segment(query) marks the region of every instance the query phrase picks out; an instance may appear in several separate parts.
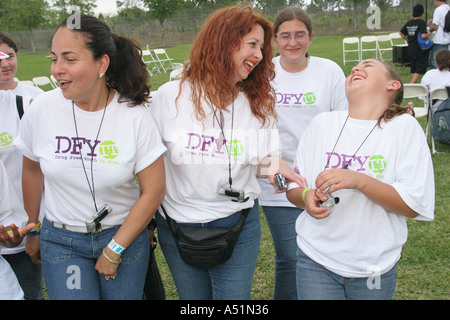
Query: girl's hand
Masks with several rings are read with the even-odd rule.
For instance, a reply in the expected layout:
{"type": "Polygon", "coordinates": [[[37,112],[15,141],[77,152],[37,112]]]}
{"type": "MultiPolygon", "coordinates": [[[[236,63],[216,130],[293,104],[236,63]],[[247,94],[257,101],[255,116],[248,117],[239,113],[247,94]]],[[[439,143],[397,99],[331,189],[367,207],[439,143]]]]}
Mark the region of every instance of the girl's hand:
{"type": "Polygon", "coordinates": [[[319,192],[325,192],[329,194],[342,189],[359,189],[359,184],[363,175],[355,171],[350,170],[346,169],[330,169],[320,173],[317,177],[315,184],[319,192]]]}
{"type": "Polygon", "coordinates": [[[321,201],[323,202],[327,200],[327,197],[322,193],[315,189],[310,189],[306,191],[305,198],[305,209],[313,218],[318,219],[323,219],[329,216],[332,212],[332,211],[325,208],[320,207],[321,201]]]}

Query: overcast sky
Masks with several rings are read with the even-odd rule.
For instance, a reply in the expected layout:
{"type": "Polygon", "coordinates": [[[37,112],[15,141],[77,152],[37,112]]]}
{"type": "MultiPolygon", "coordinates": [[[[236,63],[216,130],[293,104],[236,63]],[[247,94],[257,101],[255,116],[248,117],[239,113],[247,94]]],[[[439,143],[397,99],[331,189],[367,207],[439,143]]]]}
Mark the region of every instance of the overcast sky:
{"type": "Polygon", "coordinates": [[[101,13],[105,15],[118,13],[117,12],[116,0],[96,0],[97,7],[95,10],[95,12],[96,14],[101,13]]]}

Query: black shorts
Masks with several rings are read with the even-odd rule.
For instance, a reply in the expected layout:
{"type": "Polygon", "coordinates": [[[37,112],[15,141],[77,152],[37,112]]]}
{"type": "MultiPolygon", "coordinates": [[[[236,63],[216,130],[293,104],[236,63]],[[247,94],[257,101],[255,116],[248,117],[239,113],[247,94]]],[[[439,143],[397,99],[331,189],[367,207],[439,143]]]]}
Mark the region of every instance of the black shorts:
{"type": "Polygon", "coordinates": [[[410,68],[411,74],[415,73],[424,75],[426,71],[427,71],[429,50],[425,50],[418,49],[420,50],[409,50],[410,60],[410,68]]]}

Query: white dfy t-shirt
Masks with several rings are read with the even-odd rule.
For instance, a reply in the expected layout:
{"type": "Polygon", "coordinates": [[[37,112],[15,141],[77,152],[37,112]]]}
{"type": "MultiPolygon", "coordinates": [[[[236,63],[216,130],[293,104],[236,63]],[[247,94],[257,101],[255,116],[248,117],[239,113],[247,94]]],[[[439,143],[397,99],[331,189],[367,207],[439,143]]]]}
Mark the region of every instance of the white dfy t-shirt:
{"type": "MultiPolygon", "coordinates": [[[[434,216],[434,173],[429,149],[422,129],[414,117],[407,114],[398,116],[386,123],[382,122],[382,130],[377,125],[351,161],[352,157],[358,148],[375,125],[377,121],[361,120],[349,118],[333,151],[334,146],[348,114],[345,110],[341,112],[323,113],[315,118],[301,139],[297,153],[298,171],[306,178],[308,186],[314,188],[317,175],[324,170],[335,168],[343,168],[345,164],[351,162],[347,170],[353,170],[370,176],[394,187],[405,203],[419,214],[417,220],[432,220],[434,216]],[[334,123],[327,126],[324,131],[324,124],[334,123]]],[[[378,271],[382,274],[391,269],[400,257],[402,246],[407,240],[406,217],[388,211],[368,198],[357,189],[342,189],[332,195],[340,198],[340,202],[334,207],[330,216],[324,219],[316,220],[305,211],[296,221],[297,241],[299,248],[312,259],[330,270],[344,277],[367,277],[378,271]]]]}
{"type": "Polygon", "coordinates": [[[233,213],[252,206],[260,191],[256,176],[257,166],[265,156],[278,154],[278,131],[272,122],[263,127],[261,123],[252,113],[247,99],[243,93],[239,94],[234,103],[221,113],[208,101],[204,101],[203,107],[207,118],[201,122],[196,120],[191,99],[189,83],[185,81],[177,106],[175,102],[179,89],[180,81],[172,81],[161,86],[153,99],[150,110],[161,133],[162,138],[168,150],[165,154],[166,182],[166,195],[162,204],[171,217],[179,222],[207,222],[228,216],[233,213]],[[231,197],[217,194],[218,187],[229,188],[229,164],[231,164],[232,187],[237,191],[243,190],[249,199],[244,203],[233,202],[231,197]],[[222,122],[223,134],[220,127],[222,122]]]}
{"type": "Polygon", "coordinates": [[[96,212],[88,183],[92,184],[93,175],[96,201],[99,208],[104,204],[110,205],[113,211],[102,220],[102,225],[119,225],[123,223],[131,208],[140,196],[140,190],[136,180],[136,174],[150,165],[166,151],[157,129],[147,108],[143,106],[129,107],[126,102],[119,102],[119,95],[116,91],[114,98],[106,109],[103,122],[99,130],[104,111],[88,112],[72,105],[72,101],[65,99],[60,89],[56,89],[38,96],[22,119],[19,136],[15,142],[27,158],[39,162],[45,178],[44,207],[45,216],[51,221],[78,226],[84,226],[86,220],[96,212]],[[75,113],[77,133],[75,127],[73,111],[75,113]],[[95,139],[99,131],[98,140],[95,139]]]}
{"type": "MultiPolygon", "coordinates": [[[[282,151],[282,157],[289,165],[293,164],[299,140],[313,118],[320,113],[348,109],[348,103],[345,94],[345,76],[341,68],[334,62],[325,58],[310,57],[307,68],[297,73],[290,73],[284,70],[280,64],[280,56],[273,59],[275,66],[276,76],[272,83],[276,92],[276,107],[278,118],[278,126],[280,133],[280,140],[282,151]]],[[[286,198],[285,193],[275,195],[273,187],[267,179],[259,179],[262,190],[259,200],[260,205],[277,206],[293,206],[286,198]]]]}
{"type": "MultiPolygon", "coordinates": [[[[27,220],[27,216],[24,209],[17,196],[9,179],[5,167],[0,159],[0,224],[7,226],[11,225],[13,223],[20,227],[24,227],[24,223],[21,222],[27,220]]],[[[5,261],[1,255],[0,258],[0,300],[22,300],[24,296],[15,274],[6,260],[5,261]]]]}
{"type": "MultiPolygon", "coordinates": [[[[21,152],[15,145],[14,140],[17,136],[19,131],[20,120],[16,102],[16,95],[10,90],[0,90],[0,108],[1,112],[0,119],[0,159],[3,163],[6,169],[10,181],[16,194],[18,201],[23,205],[22,188],[22,161],[23,157],[21,152]]],[[[25,250],[25,241],[20,245],[13,248],[8,248],[0,247],[0,254],[11,254],[23,251],[25,250]]],[[[31,98],[27,96],[23,96],[23,108],[24,112],[27,112],[31,98]]],[[[18,225],[24,225],[28,219],[27,214],[19,218],[18,216],[15,222],[18,225]]]]}

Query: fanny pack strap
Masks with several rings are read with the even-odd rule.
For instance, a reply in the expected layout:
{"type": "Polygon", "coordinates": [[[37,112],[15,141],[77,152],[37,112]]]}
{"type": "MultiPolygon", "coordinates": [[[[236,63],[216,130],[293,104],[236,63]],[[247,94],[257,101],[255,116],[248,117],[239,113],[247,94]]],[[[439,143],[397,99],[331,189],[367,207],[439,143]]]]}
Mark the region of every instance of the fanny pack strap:
{"type": "MultiPolygon", "coordinates": [[[[236,230],[240,230],[244,224],[248,215],[250,211],[250,208],[246,208],[241,211],[241,216],[239,220],[236,224],[232,229],[236,230]]],[[[160,205],[163,211],[165,216],[169,223],[169,226],[171,226],[171,224],[177,224],[177,222],[169,216],[167,212],[162,205],[160,205]]]]}

